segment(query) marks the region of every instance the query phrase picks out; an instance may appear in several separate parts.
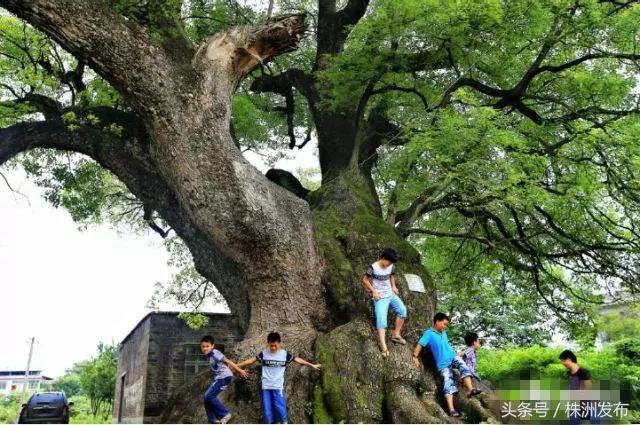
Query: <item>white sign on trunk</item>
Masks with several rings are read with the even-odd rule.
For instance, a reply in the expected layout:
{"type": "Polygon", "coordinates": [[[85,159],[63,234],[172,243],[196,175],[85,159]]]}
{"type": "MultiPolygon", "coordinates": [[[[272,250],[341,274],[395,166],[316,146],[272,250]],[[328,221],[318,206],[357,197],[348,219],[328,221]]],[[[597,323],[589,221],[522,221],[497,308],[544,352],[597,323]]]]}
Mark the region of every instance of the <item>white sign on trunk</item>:
{"type": "Polygon", "coordinates": [[[426,292],[423,281],[420,277],[420,276],[413,274],[405,274],[404,276],[407,282],[410,291],[419,292],[425,293],[426,292]]]}

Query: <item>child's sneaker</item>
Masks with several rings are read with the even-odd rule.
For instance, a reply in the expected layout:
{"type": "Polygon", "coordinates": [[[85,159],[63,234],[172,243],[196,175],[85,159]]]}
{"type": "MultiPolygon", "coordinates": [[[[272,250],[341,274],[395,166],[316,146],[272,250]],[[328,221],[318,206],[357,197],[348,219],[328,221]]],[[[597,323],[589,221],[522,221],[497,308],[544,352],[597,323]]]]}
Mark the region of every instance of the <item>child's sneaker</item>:
{"type": "Polygon", "coordinates": [[[460,413],[456,410],[452,410],[451,412],[450,410],[450,416],[453,417],[460,417],[460,413]]]}
{"type": "Polygon", "coordinates": [[[232,416],[231,413],[228,413],[227,415],[220,419],[219,423],[222,424],[227,424],[230,420],[232,416]]]}

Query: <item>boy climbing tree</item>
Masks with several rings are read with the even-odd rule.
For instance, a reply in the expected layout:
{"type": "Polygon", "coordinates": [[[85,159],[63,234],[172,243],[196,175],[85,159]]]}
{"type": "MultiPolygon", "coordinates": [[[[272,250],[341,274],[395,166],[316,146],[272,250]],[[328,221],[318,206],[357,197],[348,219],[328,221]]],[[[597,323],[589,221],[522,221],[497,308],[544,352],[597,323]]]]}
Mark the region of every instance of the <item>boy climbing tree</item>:
{"type": "Polygon", "coordinates": [[[454,379],[454,373],[453,369],[456,368],[460,371],[463,382],[468,391],[468,397],[474,396],[482,392],[474,388],[471,381],[471,372],[465,363],[460,357],[456,355],[449,343],[447,335],[445,330],[449,322],[449,318],[443,313],[440,312],[435,314],[433,321],[433,326],[425,331],[414,348],[413,357],[413,361],[416,366],[420,368],[420,363],[419,356],[423,347],[429,347],[434,358],[439,373],[443,379],[443,389],[448,408],[451,416],[457,417],[461,414],[454,408],[453,399],[453,394],[458,392],[454,379]]]}
{"type": "Polygon", "coordinates": [[[381,254],[378,260],[369,267],[362,279],[363,286],[371,293],[375,314],[376,328],[378,333],[379,347],[384,358],[388,357],[389,353],[386,343],[386,336],[387,318],[389,307],[393,309],[397,315],[394,329],[391,340],[396,343],[406,345],[406,340],[402,339],[401,332],[402,328],[407,315],[407,309],[399,296],[399,291],[396,285],[395,276],[395,264],[399,258],[398,252],[391,248],[387,248],[381,254]]]}

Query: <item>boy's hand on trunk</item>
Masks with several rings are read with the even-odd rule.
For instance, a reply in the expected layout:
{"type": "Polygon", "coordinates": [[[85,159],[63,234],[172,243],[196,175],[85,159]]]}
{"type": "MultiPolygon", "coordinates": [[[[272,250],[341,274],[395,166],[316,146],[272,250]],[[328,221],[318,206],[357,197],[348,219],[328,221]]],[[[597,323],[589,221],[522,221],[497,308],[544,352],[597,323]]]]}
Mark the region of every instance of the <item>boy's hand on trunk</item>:
{"type": "Polygon", "coordinates": [[[376,301],[380,299],[381,297],[378,291],[375,290],[372,292],[372,296],[376,301]]]}
{"type": "Polygon", "coordinates": [[[399,291],[397,287],[395,285],[394,287],[393,285],[392,290],[395,293],[393,294],[399,295],[399,291]]]}
{"type": "Polygon", "coordinates": [[[415,366],[417,366],[419,369],[421,366],[421,364],[419,359],[417,358],[419,357],[412,356],[412,360],[415,366]]]}

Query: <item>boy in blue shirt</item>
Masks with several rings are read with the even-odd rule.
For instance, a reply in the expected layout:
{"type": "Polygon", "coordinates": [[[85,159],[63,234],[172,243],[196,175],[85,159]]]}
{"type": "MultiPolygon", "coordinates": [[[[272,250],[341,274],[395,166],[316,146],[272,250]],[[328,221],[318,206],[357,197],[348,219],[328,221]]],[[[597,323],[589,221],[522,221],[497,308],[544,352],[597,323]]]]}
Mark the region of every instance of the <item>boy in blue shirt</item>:
{"type": "Polygon", "coordinates": [[[240,377],[245,378],[248,376],[246,372],[239,368],[235,363],[228,359],[218,350],[214,348],[214,340],[212,336],[208,335],[201,339],[200,346],[203,356],[210,366],[214,377],[214,381],[207,390],[204,395],[204,403],[207,416],[209,423],[214,423],[225,424],[229,422],[231,414],[218,398],[218,395],[227,388],[231,381],[233,376],[232,368],[240,377]]]}
{"type": "Polygon", "coordinates": [[[312,364],[301,358],[294,356],[289,352],[281,348],[281,338],[279,333],[275,332],[271,332],[267,337],[267,349],[263,350],[256,356],[243,361],[237,365],[241,368],[260,362],[262,366],[262,404],[265,423],[287,423],[288,419],[288,414],[287,401],[284,392],[284,378],[286,366],[293,361],[299,364],[309,366],[316,370],[320,370],[321,364],[312,364]]]}
{"type": "Polygon", "coordinates": [[[460,371],[463,382],[468,391],[469,397],[479,394],[480,390],[473,388],[471,380],[471,372],[461,358],[457,356],[449,343],[447,335],[445,330],[449,322],[449,318],[443,313],[437,313],[434,317],[433,322],[433,326],[425,331],[419,340],[413,352],[413,361],[416,366],[420,367],[419,355],[423,347],[429,347],[435,361],[438,371],[444,380],[443,387],[445,399],[451,416],[456,417],[460,416],[460,413],[454,409],[453,398],[453,394],[458,392],[454,379],[453,368],[457,368],[460,371]]]}

